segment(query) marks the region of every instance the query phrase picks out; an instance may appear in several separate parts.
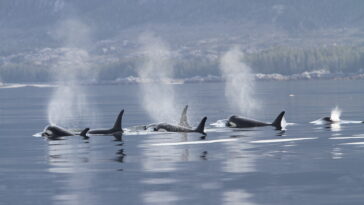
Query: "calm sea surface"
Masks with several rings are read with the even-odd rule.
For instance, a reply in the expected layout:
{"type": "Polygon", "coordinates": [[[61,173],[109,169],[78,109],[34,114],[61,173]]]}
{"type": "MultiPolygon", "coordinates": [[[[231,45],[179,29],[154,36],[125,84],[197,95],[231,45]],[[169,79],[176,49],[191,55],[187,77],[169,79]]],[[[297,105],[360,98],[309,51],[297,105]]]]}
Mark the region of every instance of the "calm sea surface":
{"type": "MultiPolygon", "coordinates": [[[[313,124],[309,122],[328,115],[336,105],[342,109],[342,119],[352,121],[364,121],[364,81],[342,81],[313,81],[257,82],[256,96],[262,107],[253,118],[271,122],[281,110],[286,110],[286,120],[290,123],[285,132],[276,131],[271,127],[237,130],[215,127],[210,124],[238,113],[231,108],[224,94],[224,84],[217,83],[174,85],[178,101],[175,107],[180,112],[185,104],[189,104],[189,121],[195,126],[203,116],[207,116],[207,137],[202,140],[198,134],[141,134],[131,133],[124,135],[121,141],[111,136],[95,136],[85,139],[79,136],[70,137],[54,141],[32,136],[48,124],[47,107],[54,88],[27,87],[7,89],[0,89],[0,204],[156,204],[257,204],[277,205],[308,204],[363,204],[364,197],[364,124],[354,123],[344,123],[331,126],[313,124]]],[[[99,114],[97,118],[99,127],[111,127],[119,110],[125,108],[123,123],[124,128],[153,122],[141,105],[138,85],[121,85],[119,86],[99,86],[85,87],[89,95],[89,104],[96,108],[99,114]]],[[[89,116],[80,116],[81,121],[89,116]]]]}

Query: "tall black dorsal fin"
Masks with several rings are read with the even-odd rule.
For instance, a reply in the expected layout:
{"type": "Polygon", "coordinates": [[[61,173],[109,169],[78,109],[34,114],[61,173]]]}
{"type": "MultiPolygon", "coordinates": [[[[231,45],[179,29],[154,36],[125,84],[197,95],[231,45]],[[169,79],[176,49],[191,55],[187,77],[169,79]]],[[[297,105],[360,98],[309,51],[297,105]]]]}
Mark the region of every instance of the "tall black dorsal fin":
{"type": "Polygon", "coordinates": [[[85,128],[80,134],[80,136],[87,137],[86,135],[87,133],[90,129],[91,128],[85,128]]]}
{"type": "Polygon", "coordinates": [[[276,126],[276,129],[280,129],[278,130],[282,129],[282,124],[281,124],[283,117],[285,113],[285,111],[282,111],[273,122],[272,124],[275,128],[276,126]]]}
{"type": "Polygon", "coordinates": [[[124,109],[122,110],[121,110],[118,116],[112,129],[114,131],[122,131],[122,118],[124,113],[124,109]]]}
{"type": "Polygon", "coordinates": [[[195,130],[195,131],[204,135],[206,135],[206,133],[204,131],[205,124],[207,119],[207,117],[204,117],[201,121],[198,126],[195,130]]]}

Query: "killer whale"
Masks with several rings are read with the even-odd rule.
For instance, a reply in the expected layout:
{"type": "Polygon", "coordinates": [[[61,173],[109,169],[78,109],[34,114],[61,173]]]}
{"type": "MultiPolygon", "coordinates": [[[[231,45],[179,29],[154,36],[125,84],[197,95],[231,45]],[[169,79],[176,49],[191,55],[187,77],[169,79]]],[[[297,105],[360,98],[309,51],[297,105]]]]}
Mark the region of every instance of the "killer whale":
{"type": "Polygon", "coordinates": [[[340,119],[341,113],[341,111],[339,107],[337,105],[335,108],[331,110],[331,112],[330,116],[326,116],[317,120],[317,122],[321,121],[321,122],[329,124],[335,123],[339,123],[343,120],[340,119]]]}
{"type": "Polygon", "coordinates": [[[200,122],[198,126],[194,129],[185,127],[180,125],[174,125],[167,123],[160,123],[154,124],[147,126],[147,129],[152,128],[154,132],[155,131],[160,131],[175,132],[179,132],[186,133],[193,132],[200,133],[204,135],[206,135],[206,133],[204,131],[205,124],[207,119],[207,117],[204,117],[200,122]]]}
{"type": "Polygon", "coordinates": [[[332,120],[331,117],[324,117],[322,118],[321,119],[321,120],[327,123],[333,123],[340,122],[340,120],[332,120]]]}
{"type": "MultiPolygon", "coordinates": [[[[73,136],[78,135],[64,128],[54,125],[50,125],[46,127],[42,133],[42,136],[47,137],[56,137],[73,136]]],[[[89,128],[85,128],[79,135],[84,137],[88,137],[86,135],[89,130],[89,128]]]]}
{"type": "Polygon", "coordinates": [[[255,127],[268,126],[272,126],[276,128],[277,130],[281,130],[282,128],[282,124],[281,124],[285,111],[282,111],[276,118],[272,123],[268,123],[255,120],[241,117],[237,116],[234,115],[230,117],[226,123],[227,128],[228,127],[235,128],[248,128],[255,127]]]}
{"type": "Polygon", "coordinates": [[[123,111],[122,109],[117,117],[113,127],[109,129],[95,129],[91,130],[88,132],[89,134],[98,135],[119,135],[123,133],[122,124],[122,119],[124,112],[124,108],[123,111]]]}
{"type": "Polygon", "coordinates": [[[346,124],[350,124],[354,123],[355,124],[360,123],[364,123],[364,121],[348,120],[343,120],[339,117],[341,117],[341,110],[337,107],[331,111],[331,115],[330,116],[322,117],[317,120],[310,123],[318,124],[322,124],[322,123],[330,125],[331,124],[342,124],[340,123],[346,124]]]}
{"type": "Polygon", "coordinates": [[[145,126],[145,130],[151,129],[154,131],[158,131],[177,132],[181,132],[185,133],[190,132],[195,132],[200,133],[204,135],[206,135],[206,133],[204,131],[205,124],[207,119],[207,117],[205,117],[202,119],[197,127],[198,128],[193,129],[188,122],[187,115],[188,105],[185,105],[184,109],[182,111],[179,123],[178,125],[174,125],[169,123],[156,123],[145,126]]]}
{"type": "MultiPolygon", "coordinates": [[[[188,122],[187,115],[188,105],[185,105],[185,106],[182,111],[178,125],[178,126],[186,128],[192,129],[192,125],[191,127],[188,122]]],[[[127,129],[129,130],[138,132],[136,131],[144,130],[142,131],[150,130],[155,131],[155,130],[151,128],[153,128],[157,127],[159,124],[163,124],[161,123],[150,123],[152,124],[142,125],[134,126],[127,129]]]]}

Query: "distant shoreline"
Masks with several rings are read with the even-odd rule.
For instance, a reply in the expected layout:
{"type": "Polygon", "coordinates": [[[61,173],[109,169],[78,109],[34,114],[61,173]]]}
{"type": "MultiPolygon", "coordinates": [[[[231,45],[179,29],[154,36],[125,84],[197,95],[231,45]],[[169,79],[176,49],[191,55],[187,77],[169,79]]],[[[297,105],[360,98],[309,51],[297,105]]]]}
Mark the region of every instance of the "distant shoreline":
{"type": "MultiPolygon", "coordinates": [[[[257,82],[272,81],[301,81],[324,80],[364,80],[364,74],[348,75],[324,75],[320,76],[302,75],[296,75],[286,76],[279,74],[255,74],[255,79],[257,82]]],[[[78,85],[86,86],[89,85],[95,86],[112,85],[134,85],[148,83],[160,83],[149,79],[142,79],[135,77],[130,76],[126,78],[118,78],[117,80],[107,81],[81,82],[78,83],[78,85]]],[[[175,79],[169,79],[163,80],[163,83],[171,85],[189,84],[208,83],[219,83],[224,81],[221,77],[217,76],[212,76],[202,77],[196,76],[191,78],[175,79]]],[[[52,88],[60,86],[56,83],[42,82],[21,82],[15,83],[11,82],[7,83],[0,83],[0,89],[13,88],[35,87],[40,88],[52,88]]]]}

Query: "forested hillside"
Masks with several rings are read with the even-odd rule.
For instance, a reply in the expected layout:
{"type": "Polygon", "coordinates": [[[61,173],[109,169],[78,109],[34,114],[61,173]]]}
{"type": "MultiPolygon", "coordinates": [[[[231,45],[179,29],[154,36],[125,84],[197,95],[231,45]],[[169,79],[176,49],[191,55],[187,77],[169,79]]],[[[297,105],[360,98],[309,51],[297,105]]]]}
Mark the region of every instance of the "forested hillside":
{"type": "Polygon", "coordinates": [[[110,0],[106,1],[90,0],[1,0],[0,8],[0,80],[7,82],[40,81],[51,81],[50,73],[58,59],[62,58],[68,49],[81,49],[88,53],[91,68],[97,71],[100,80],[113,80],[134,75],[138,60],[138,38],[142,32],[152,32],[170,46],[175,67],[175,77],[180,78],[214,75],[219,76],[218,68],[220,55],[237,44],[245,53],[245,60],[256,73],[277,73],[289,75],[321,69],[334,73],[363,73],[364,21],[364,1],[354,0],[274,0],[182,0],[110,0]],[[76,22],[70,30],[65,30],[62,26],[65,22],[76,22]],[[81,46],[76,43],[81,40],[87,41],[81,46]],[[61,38],[67,35],[68,42],[61,38]],[[70,42],[72,35],[76,37],[70,42]]]}

